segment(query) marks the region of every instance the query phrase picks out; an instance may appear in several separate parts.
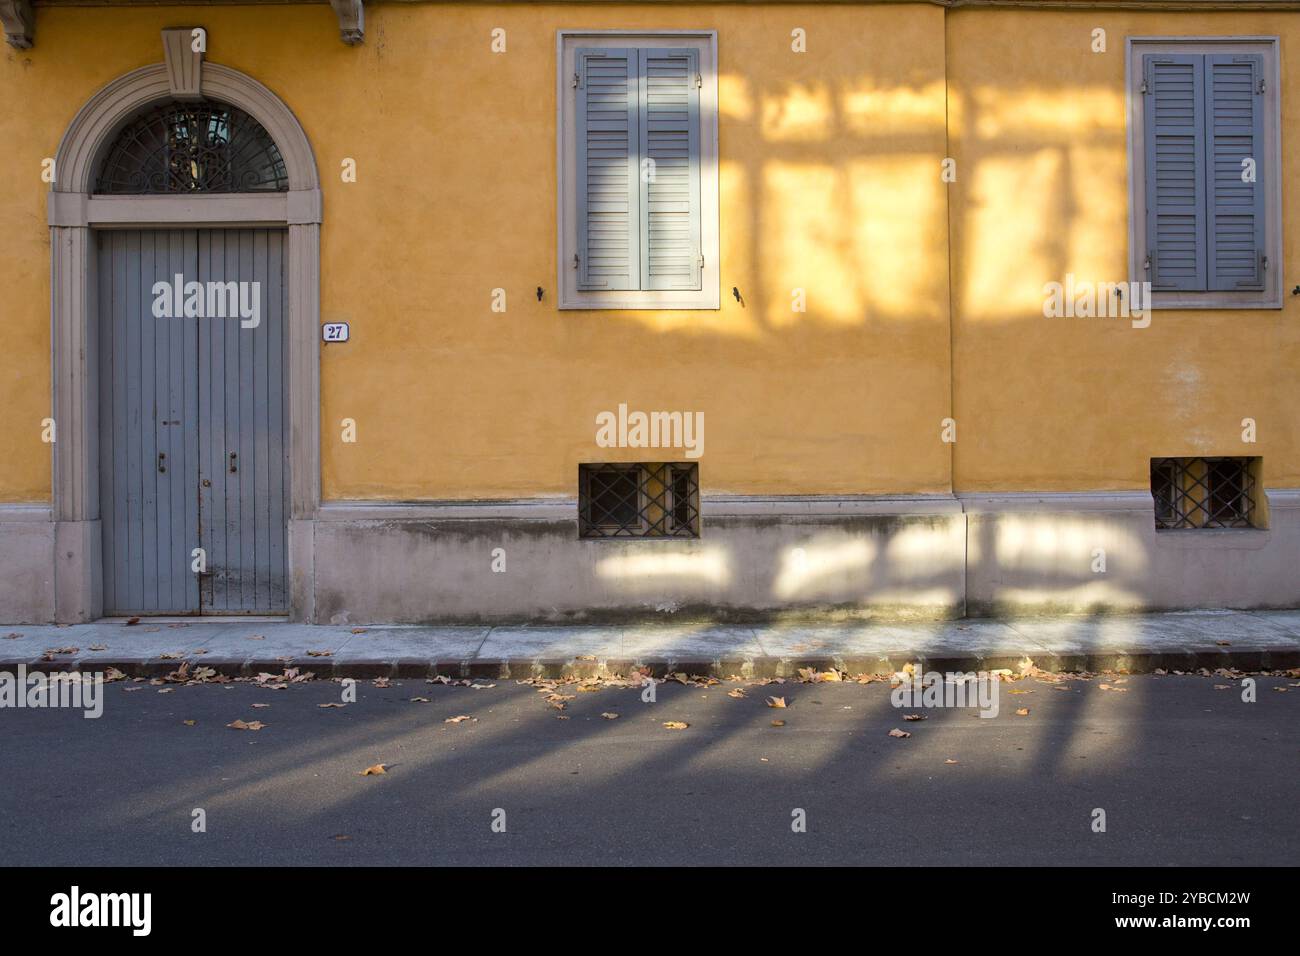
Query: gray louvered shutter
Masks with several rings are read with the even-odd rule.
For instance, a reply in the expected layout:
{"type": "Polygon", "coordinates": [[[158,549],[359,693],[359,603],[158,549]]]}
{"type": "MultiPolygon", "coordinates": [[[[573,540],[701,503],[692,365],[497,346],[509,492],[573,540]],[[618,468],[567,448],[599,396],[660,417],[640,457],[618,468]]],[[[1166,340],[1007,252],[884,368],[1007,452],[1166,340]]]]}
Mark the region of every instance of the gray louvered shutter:
{"type": "Polygon", "coordinates": [[[639,155],[638,92],[638,58],[636,49],[605,49],[583,48],[576,50],[578,81],[577,100],[578,288],[584,290],[636,290],[640,288],[640,237],[642,233],[637,165],[639,155]]]}
{"type": "Polygon", "coordinates": [[[1263,58],[1256,55],[1206,55],[1206,106],[1208,138],[1207,186],[1208,286],[1210,290],[1255,290],[1264,289],[1264,191],[1260,181],[1263,146],[1262,101],[1263,58]],[[1255,182],[1243,181],[1243,159],[1255,161],[1255,182]]]}
{"type": "Polygon", "coordinates": [[[702,284],[701,208],[700,189],[700,82],[698,51],[691,49],[646,49],[640,50],[641,97],[640,130],[645,156],[654,163],[642,163],[641,206],[645,240],[642,246],[640,269],[643,290],[701,290],[702,284]]]}
{"type": "Polygon", "coordinates": [[[1145,88],[1145,163],[1147,247],[1151,265],[1149,276],[1154,290],[1204,291],[1206,287],[1206,215],[1204,135],[1203,55],[1148,55],[1143,58],[1145,88]]]}

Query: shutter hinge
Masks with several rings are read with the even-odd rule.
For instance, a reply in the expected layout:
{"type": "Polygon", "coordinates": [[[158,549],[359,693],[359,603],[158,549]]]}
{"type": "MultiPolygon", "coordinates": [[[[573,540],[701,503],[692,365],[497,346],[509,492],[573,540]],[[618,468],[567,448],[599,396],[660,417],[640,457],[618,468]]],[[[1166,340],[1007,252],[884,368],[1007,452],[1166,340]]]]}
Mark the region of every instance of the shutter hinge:
{"type": "Polygon", "coordinates": [[[697,72],[695,79],[697,88],[702,88],[702,74],[697,72]]]}
{"type": "Polygon", "coordinates": [[[1259,94],[1263,94],[1265,91],[1265,79],[1261,77],[1258,79],[1256,93],[1259,94]]]}
{"type": "Polygon", "coordinates": [[[1154,253],[1153,249],[1144,259],[1143,267],[1144,271],[1151,271],[1152,267],[1152,256],[1154,253]]]}
{"type": "Polygon", "coordinates": [[[580,259],[579,255],[575,253],[574,258],[574,262],[573,266],[575,269],[579,268],[580,259]]]}
{"type": "Polygon", "coordinates": [[[702,253],[697,253],[697,267],[702,270],[704,266],[704,257],[702,253]]]}
{"type": "Polygon", "coordinates": [[[580,74],[576,72],[573,75],[573,88],[581,88],[581,83],[580,74]]]}
{"type": "Polygon", "coordinates": [[[1139,83],[1139,92],[1142,94],[1147,94],[1149,91],[1148,84],[1145,78],[1139,83]]]}
{"type": "Polygon", "coordinates": [[[1262,268],[1266,270],[1269,265],[1269,260],[1267,255],[1261,255],[1261,264],[1262,268]]]}

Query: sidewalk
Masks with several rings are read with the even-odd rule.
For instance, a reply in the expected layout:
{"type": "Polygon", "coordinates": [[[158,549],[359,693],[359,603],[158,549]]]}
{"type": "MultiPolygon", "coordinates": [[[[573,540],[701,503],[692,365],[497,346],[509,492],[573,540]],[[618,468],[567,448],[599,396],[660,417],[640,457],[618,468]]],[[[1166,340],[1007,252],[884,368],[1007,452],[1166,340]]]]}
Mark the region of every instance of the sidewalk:
{"type": "Polygon", "coordinates": [[[102,670],[110,666],[137,677],[173,672],[183,659],[234,676],[295,667],[326,677],[520,677],[625,671],[634,666],[649,666],[655,674],[683,671],[703,676],[790,677],[801,667],[834,668],[854,674],[894,671],[910,660],[929,670],[973,670],[1015,666],[1025,656],[1047,671],[1124,670],[1135,672],[1225,667],[1252,670],[1300,667],[1300,610],[1250,612],[1204,611],[1140,615],[956,621],[910,624],[817,624],[584,626],[340,627],[247,620],[156,622],[146,618],[132,627],[117,619],[72,626],[0,626],[0,670],[102,670]]]}

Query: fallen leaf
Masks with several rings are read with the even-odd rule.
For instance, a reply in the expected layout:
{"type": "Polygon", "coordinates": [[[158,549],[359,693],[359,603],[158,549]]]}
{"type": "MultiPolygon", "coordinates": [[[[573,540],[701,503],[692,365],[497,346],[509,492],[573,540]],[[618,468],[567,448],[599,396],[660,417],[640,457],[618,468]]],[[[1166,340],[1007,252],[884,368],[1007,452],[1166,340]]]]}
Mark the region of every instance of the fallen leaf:
{"type": "Polygon", "coordinates": [[[688,728],[689,724],[679,721],[669,721],[663,723],[663,726],[668,729],[679,730],[688,728]]]}
{"type": "Polygon", "coordinates": [[[766,706],[773,708],[786,708],[787,706],[784,697],[768,697],[766,700],[766,706]]]}
{"type": "Polygon", "coordinates": [[[927,719],[927,715],[915,713],[905,714],[904,717],[905,721],[919,721],[927,719]]]}
{"type": "Polygon", "coordinates": [[[946,759],[944,764],[950,765],[954,765],[958,763],[958,761],[953,759],[946,759]]]}
{"type": "Polygon", "coordinates": [[[787,723],[783,720],[771,720],[771,727],[784,727],[787,723]]]}
{"type": "Polygon", "coordinates": [[[252,635],[247,638],[250,640],[260,641],[265,640],[265,637],[262,635],[252,635]]]}
{"type": "Polygon", "coordinates": [[[421,697],[414,697],[409,699],[410,702],[428,703],[431,701],[427,698],[421,697]]]}
{"type": "Polygon", "coordinates": [[[131,617],[125,622],[124,626],[131,626],[138,625],[140,621],[140,617],[131,617]]]}
{"type": "Polygon", "coordinates": [[[1127,692],[1127,688],[1116,687],[1106,683],[1100,683],[1098,686],[1100,690],[1106,690],[1120,692],[1127,692]]]}
{"type": "Polygon", "coordinates": [[[109,648],[105,645],[99,644],[92,644],[88,647],[90,651],[98,652],[107,650],[109,648]]]}
{"type": "Polygon", "coordinates": [[[737,688],[727,692],[727,696],[736,699],[745,699],[747,696],[743,690],[744,689],[737,688]]]}
{"type": "Polygon", "coordinates": [[[226,725],[229,729],[258,731],[264,728],[266,725],[259,721],[247,722],[238,719],[233,722],[226,725]]]}
{"type": "Polygon", "coordinates": [[[364,776],[387,774],[386,773],[386,765],[381,763],[367,768],[363,771],[358,774],[364,776]]]}
{"type": "Polygon", "coordinates": [[[367,629],[365,628],[353,628],[350,633],[357,634],[366,633],[367,629]]]}
{"type": "Polygon", "coordinates": [[[618,719],[620,715],[616,713],[610,712],[602,712],[601,717],[605,719],[610,720],[618,719]]]}
{"type": "Polygon", "coordinates": [[[1029,712],[1029,708],[1020,708],[1015,711],[1016,716],[1028,716],[1030,711],[1029,712]]]}
{"type": "Polygon", "coordinates": [[[1218,640],[1214,643],[1219,646],[1231,646],[1231,642],[1224,640],[1218,640]]]}
{"type": "Polygon", "coordinates": [[[307,654],[310,657],[331,657],[333,652],[330,650],[308,650],[307,654]]]}
{"type": "Polygon", "coordinates": [[[896,728],[890,730],[888,736],[896,738],[907,738],[911,736],[911,734],[896,728]]]}
{"type": "Polygon", "coordinates": [[[271,705],[267,703],[254,703],[249,706],[256,709],[262,709],[271,707],[271,705]]]}
{"type": "Polygon", "coordinates": [[[333,708],[341,708],[347,705],[343,703],[331,702],[329,703],[325,703],[317,704],[318,708],[328,709],[333,708]]]}
{"type": "Polygon", "coordinates": [[[445,723],[457,724],[464,721],[469,721],[476,722],[478,719],[465,715],[455,716],[444,720],[445,723]]]}
{"type": "Polygon", "coordinates": [[[183,720],[183,724],[187,726],[191,726],[191,727],[196,725],[196,720],[183,720]]]}

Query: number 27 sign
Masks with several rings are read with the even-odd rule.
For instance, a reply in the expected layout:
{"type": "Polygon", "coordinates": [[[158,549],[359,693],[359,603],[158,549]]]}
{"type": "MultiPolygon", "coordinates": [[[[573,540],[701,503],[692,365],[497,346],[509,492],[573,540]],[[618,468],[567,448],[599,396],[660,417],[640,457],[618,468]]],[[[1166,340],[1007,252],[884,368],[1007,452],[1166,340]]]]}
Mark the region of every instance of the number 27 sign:
{"type": "Polygon", "coordinates": [[[322,337],[324,342],[346,342],[349,338],[349,323],[325,323],[322,327],[322,337]]]}

